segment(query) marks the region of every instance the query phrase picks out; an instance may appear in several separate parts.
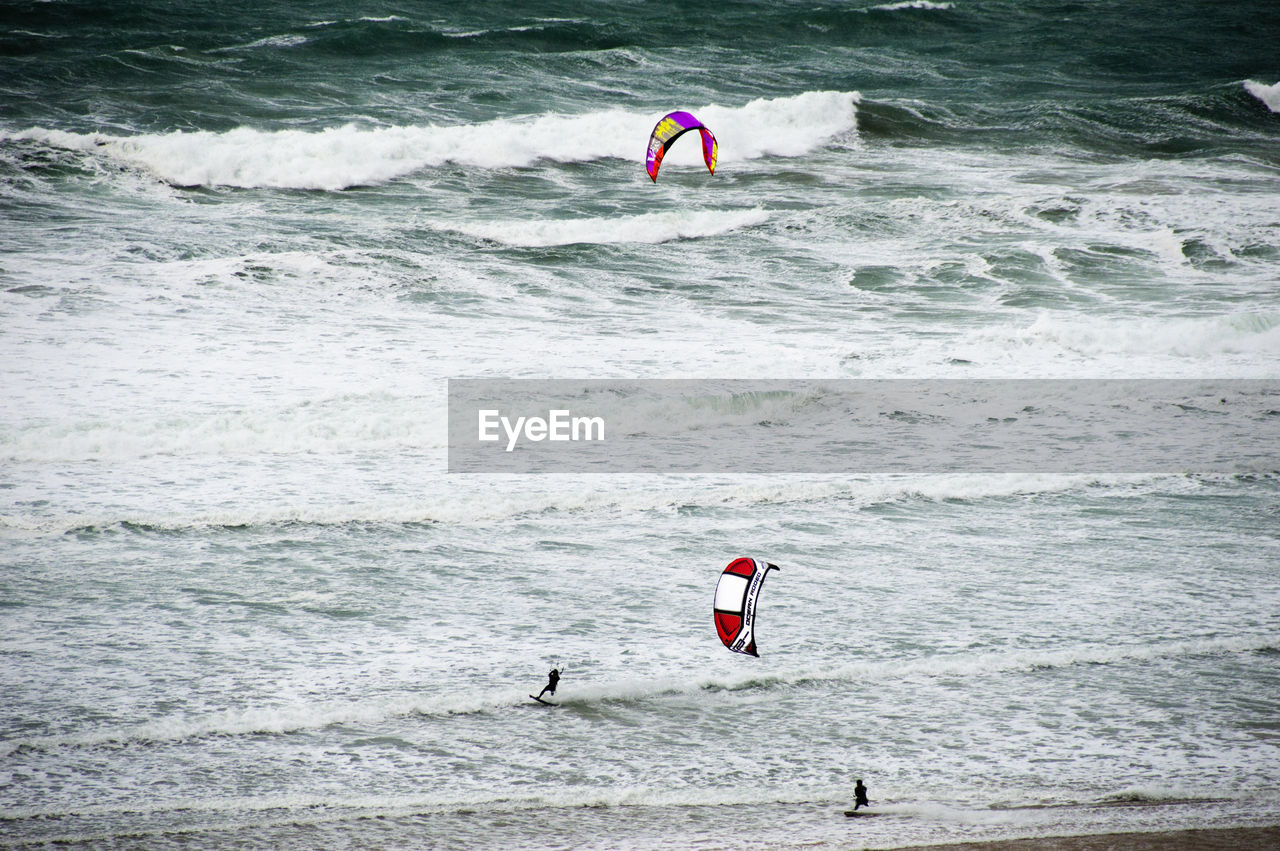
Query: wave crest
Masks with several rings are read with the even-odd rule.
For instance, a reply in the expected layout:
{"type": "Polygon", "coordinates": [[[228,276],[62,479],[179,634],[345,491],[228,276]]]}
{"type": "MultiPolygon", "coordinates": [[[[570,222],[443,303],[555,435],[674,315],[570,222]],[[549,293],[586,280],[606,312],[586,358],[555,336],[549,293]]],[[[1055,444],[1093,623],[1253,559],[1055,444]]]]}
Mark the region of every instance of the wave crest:
{"type": "MultiPolygon", "coordinates": [[[[428,168],[451,164],[485,169],[529,167],[540,161],[574,163],[614,158],[642,161],[646,141],[657,116],[648,112],[609,110],[576,115],[554,113],[449,126],[430,125],[366,127],[353,123],[317,131],[290,129],[269,131],[243,127],[224,132],[196,131],[124,137],[98,133],[82,134],[38,128],[0,136],[0,141],[25,141],[89,154],[143,170],[175,186],[331,190],[384,183],[428,168]]],[[[799,156],[856,129],[855,107],[860,95],[852,92],[808,92],[790,97],[754,100],[740,107],[702,106],[694,109],[718,134],[721,164],[772,156],[799,156]]],[[[670,163],[701,162],[697,145],[673,146],[670,163]]]]}
{"type": "Polygon", "coordinates": [[[1246,80],[1243,85],[1246,91],[1265,104],[1272,113],[1280,113],[1280,82],[1271,86],[1251,80],[1246,80]]]}

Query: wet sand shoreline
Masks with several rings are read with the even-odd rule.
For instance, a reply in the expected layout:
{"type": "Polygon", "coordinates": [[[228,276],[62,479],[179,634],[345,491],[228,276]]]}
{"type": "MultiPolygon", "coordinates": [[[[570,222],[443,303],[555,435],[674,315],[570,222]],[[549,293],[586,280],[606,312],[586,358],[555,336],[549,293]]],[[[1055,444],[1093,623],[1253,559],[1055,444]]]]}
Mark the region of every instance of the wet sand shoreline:
{"type": "Polygon", "coordinates": [[[1280,826],[1224,828],[1132,833],[1125,833],[983,841],[899,847],[897,851],[1027,851],[1165,851],[1247,851],[1280,848],[1280,826]]]}

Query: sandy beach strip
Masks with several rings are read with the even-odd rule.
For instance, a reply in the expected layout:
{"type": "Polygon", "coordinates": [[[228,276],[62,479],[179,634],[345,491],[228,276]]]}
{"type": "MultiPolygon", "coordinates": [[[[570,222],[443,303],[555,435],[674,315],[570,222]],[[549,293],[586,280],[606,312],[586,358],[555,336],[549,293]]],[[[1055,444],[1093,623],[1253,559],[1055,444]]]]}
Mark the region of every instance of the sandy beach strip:
{"type": "Polygon", "coordinates": [[[1280,826],[1185,830],[1179,831],[1105,834],[1062,837],[1049,837],[921,846],[910,846],[899,851],[1009,851],[1251,851],[1255,849],[1280,849],[1280,826]]]}

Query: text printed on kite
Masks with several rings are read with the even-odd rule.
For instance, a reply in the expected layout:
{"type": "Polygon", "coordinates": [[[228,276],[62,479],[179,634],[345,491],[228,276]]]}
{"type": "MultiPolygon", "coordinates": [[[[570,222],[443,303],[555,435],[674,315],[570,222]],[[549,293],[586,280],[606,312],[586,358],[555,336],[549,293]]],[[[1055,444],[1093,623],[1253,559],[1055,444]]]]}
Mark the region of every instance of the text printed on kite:
{"type": "Polygon", "coordinates": [[[668,149],[680,136],[694,129],[698,130],[701,137],[703,158],[710,173],[714,174],[718,152],[717,143],[713,134],[691,112],[677,111],[665,115],[655,126],[650,137],[646,157],[646,167],[651,180],[656,182],[659,168],[668,149]]]}
{"type": "Polygon", "coordinates": [[[757,599],[764,579],[769,571],[779,569],[776,565],[757,559],[743,557],[735,559],[723,570],[717,583],[713,607],[713,618],[720,640],[731,651],[758,657],[754,632],[757,599]]]}

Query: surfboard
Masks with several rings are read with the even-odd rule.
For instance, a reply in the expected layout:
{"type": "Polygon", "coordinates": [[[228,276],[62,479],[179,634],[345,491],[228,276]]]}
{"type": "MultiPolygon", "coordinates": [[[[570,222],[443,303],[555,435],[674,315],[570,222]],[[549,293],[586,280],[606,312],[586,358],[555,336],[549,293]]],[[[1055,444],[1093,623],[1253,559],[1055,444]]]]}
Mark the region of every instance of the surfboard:
{"type": "Polygon", "coordinates": [[[872,817],[880,815],[882,813],[862,812],[852,810],[844,812],[844,816],[852,818],[857,817],[872,817]]]}
{"type": "Polygon", "coordinates": [[[557,704],[544,700],[536,696],[530,694],[529,697],[538,702],[544,705],[549,706],[557,706],[557,704]]]}

